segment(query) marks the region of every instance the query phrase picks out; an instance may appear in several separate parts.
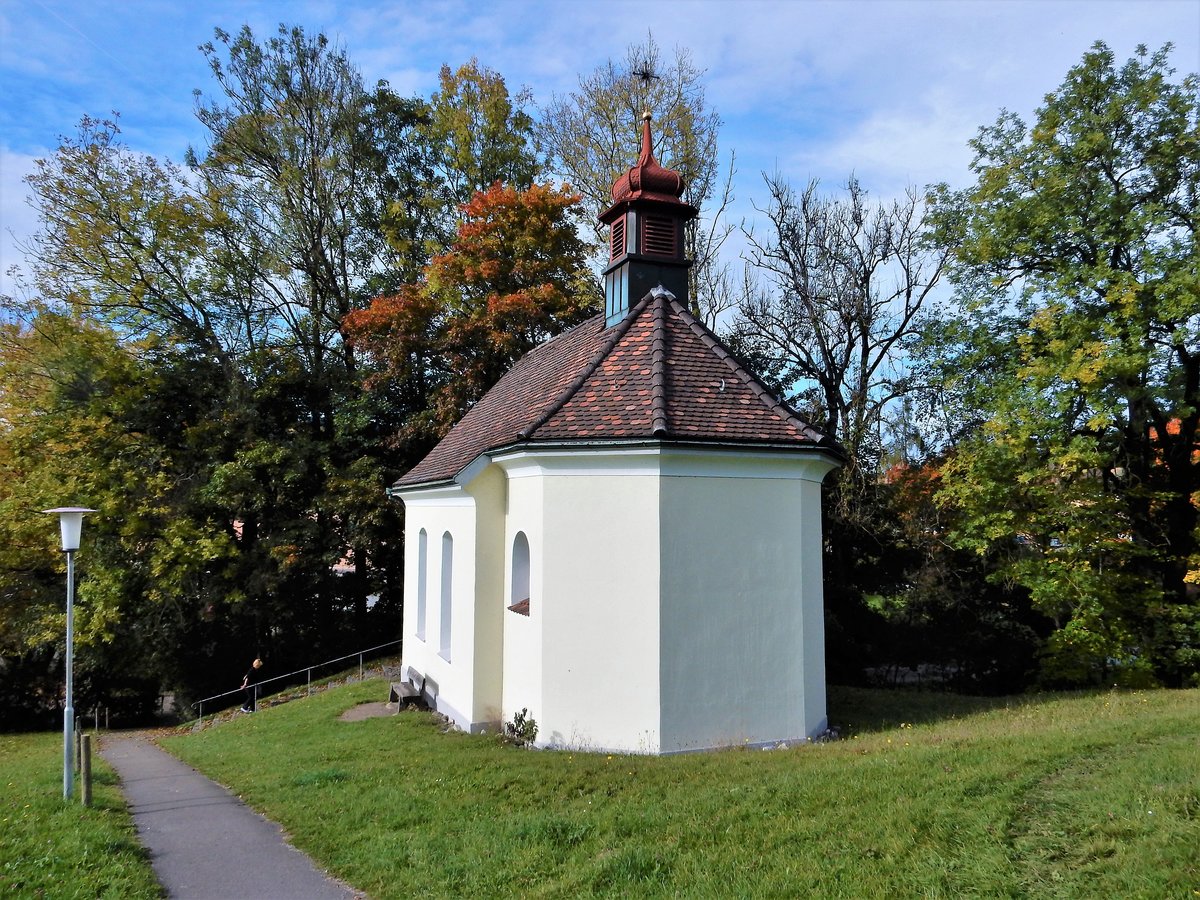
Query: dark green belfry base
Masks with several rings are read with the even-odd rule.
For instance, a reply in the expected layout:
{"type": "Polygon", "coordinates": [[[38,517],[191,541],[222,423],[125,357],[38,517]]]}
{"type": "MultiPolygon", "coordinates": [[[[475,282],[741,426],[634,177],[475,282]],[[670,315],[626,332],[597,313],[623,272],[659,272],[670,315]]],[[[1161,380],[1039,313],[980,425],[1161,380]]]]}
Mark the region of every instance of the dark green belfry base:
{"type": "Polygon", "coordinates": [[[630,254],[608,267],[603,274],[605,294],[606,327],[610,327],[620,321],[634,305],[659,284],[677,298],[685,302],[688,295],[687,279],[690,262],[680,262],[649,259],[630,254]]]}

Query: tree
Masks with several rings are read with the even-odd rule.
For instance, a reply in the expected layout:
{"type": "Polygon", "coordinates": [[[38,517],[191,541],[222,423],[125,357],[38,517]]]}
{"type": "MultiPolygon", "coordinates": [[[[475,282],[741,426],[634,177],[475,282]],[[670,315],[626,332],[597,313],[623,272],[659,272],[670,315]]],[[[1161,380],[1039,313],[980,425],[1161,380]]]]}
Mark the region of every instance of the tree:
{"type": "MultiPolygon", "coordinates": [[[[342,653],[399,611],[397,512],[382,490],[399,472],[378,415],[358,391],[357,361],[339,333],[341,317],[394,279],[395,252],[383,230],[400,219],[388,204],[424,181],[430,153],[416,131],[425,106],[396,98],[383,85],[368,95],[345,54],[297,29],[286,29],[261,45],[247,29],[204,46],[223,96],[200,103],[197,115],[212,131],[205,157],[190,154],[190,172],[126,151],[113,124],[86,120],[77,140],[66,140],[30,181],[44,228],[37,241],[36,284],[46,311],[71,313],[89,327],[111,326],[124,353],[154,359],[156,378],[144,381],[137,431],[162,437],[143,477],[148,489],[161,477],[174,486],[160,498],[179,534],[216,534],[225,542],[199,566],[169,566],[123,588],[123,627],[176,635],[180,650],[158,668],[169,685],[202,691],[223,652],[272,652],[281,665],[289,654],[342,653]],[[349,558],[354,574],[336,576],[334,565],[349,558]],[[365,598],[373,592],[383,597],[368,618],[365,598]],[[163,421],[178,427],[163,435],[163,421]]],[[[101,441],[79,442],[99,471],[112,470],[101,441]]],[[[421,254],[426,243],[420,216],[404,224],[421,254]]],[[[179,546],[204,551],[205,541],[182,539],[179,546]]],[[[125,417],[114,416],[108,428],[133,428],[125,417]]]]}
{"type": "Polygon", "coordinates": [[[701,215],[686,225],[685,253],[694,262],[688,278],[693,304],[710,324],[731,304],[730,295],[735,285],[719,259],[720,249],[733,228],[723,223],[722,214],[732,198],[733,158],[724,181],[719,178],[717,139],[722,120],[707,104],[702,71],[695,65],[688,50],[678,47],[668,62],[651,34],[644,44],[629,45],[624,60],[610,60],[579,82],[579,89],[563,97],[555,96],[543,110],[538,135],[549,155],[552,167],[582,195],[593,225],[601,235],[598,216],[612,204],[611,187],[639,156],[643,112],[652,112],[656,155],[662,164],[679,172],[684,180],[683,201],[701,210],[701,215]],[[707,208],[720,188],[715,208],[707,208]]]}
{"type": "Polygon", "coordinates": [[[401,98],[384,82],[380,82],[361,102],[361,113],[357,118],[353,155],[368,162],[375,173],[370,185],[375,193],[363,190],[357,194],[357,216],[363,228],[385,241],[391,252],[379,254],[385,263],[367,274],[360,292],[366,297],[375,296],[416,278],[432,253],[443,249],[444,217],[443,201],[430,199],[430,186],[438,183],[442,154],[427,136],[424,128],[430,116],[428,103],[418,98],[401,98]]]}
{"type": "Polygon", "coordinates": [[[36,511],[68,502],[92,506],[100,512],[89,521],[79,576],[76,636],[79,650],[80,706],[102,699],[121,715],[119,696],[137,686],[142,705],[158,695],[160,674],[174,674],[197,647],[171,645],[174,623],[185,617],[204,572],[216,571],[208,586],[219,591],[221,574],[234,549],[219,521],[196,515],[187,500],[198,477],[198,456],[181,439],[192,421],[209,413],[207,386],[219,383],[210,361],[204,378],[172,379],[172,366],[157,337],[129,344],[109,329],[44,310],[27,323],[4,326],[0,337],[0,510],[4,512],[0,556],[0,668],[14,664],[28,695],[25,710],[35,718],[54,708],[59,680],[64,638],[61,557],[55,550],[54,528],[36,511]],[[169,413],[160,403],[169,397],[169,413]]]}
{"type": "MultiPolygon", "coordinates": [[[[352,369],[353,362],[338,338],[339,321],[358,303],[359,293],[386,247],[376,229],[363,226],[358,213],[360,196],[379,197],[371,182],[380,175],[375,159],[364,153],[358,125],[367,99],[360,77],[343,51],[330,47],[324,35],[309,37],[301,28],[280,26],[278,34],[260,45],[247,25],[235,38],[216,28],[216,42],[201,46],[224,96],[197,104],[197,118],[211,133],[210,146],[202,164],[191,154],[194,173],[227,198],[238,229],[229,246],[241,250],[239,264],[245,264],[257,302],[276,321],[286,323],[292,346],[303,355],[315,389],[322,387],[329,354],[342,352],[342,363],[352,369]]],[[[313,409],[314,414],[328,420],[329,409],[313,409]]]]}
{"type": "Polygon", "coordinates": [[[1109,48],[1098,42],[1037,111],[1032,129],[1007,111],[974,139],[976,184],[960,195],[941,189],[937,216],[942,244],[955,250],[954,282],[967,314],[943,327],[945,372],[979,423],[948,455],[942,499],[963,509],[959,545],[999,557],[999,575],[1028,587],[1035,604],[1056,622],[1047,674],[1066,680],[1158,679],[1175,685],[1200,674],[1200,608],[1187,582],[1197,567],[1200,476],[1200,279],[1197,267],[1200,182],[1200,83],[1194,74],[1173,83],[1167,47],[1151,54],[1144,48],[1119,68],[1109,48]]]}
{"type": "Polygon", "coordinates": [[[440,148],[444,161],[441,172],[447,188],[452,211],[457,214],[461,205],[469,202],[477,191],[484,191],[497,181],[519,190],[529,189],[540,172],[541,166],[534,149],[534,120],[525,108],[532,100],[527,88],[510,96],[503,76],[483,66],[474,58],[454,71],[444,64],[439,73],[439,90],[432,96],[424,132],[434,145],[440,148]]]}
{"type": "Polygon", "coordinates": [[[995,570],[992,559],[952,545],[946,538],[961,510],[939,502],[943,462],[934,457],[915,465],[899,463],[888,469],[877,489],[884,499],[880,511],[887,516],[877,525],[877,532],[887,532],[884,557],[874,564],[899,570],[885,593],[871,595],[869,605],[882,619],[872,661],[895,680],[903,668],[911,675],[967,693],[1010,694],[1026,690],[1037,674],[1037,655],[1050,629],[1048,620],[1031,608],[1028,589],[989,575],[995,570]]]}
{"type": "Polygon", "coordinates": [[[258,575],[273,572],[283,581],[262,580],[260,594],[275,596],[284,584],[334,607],[350,585],[359,629],[365,628],[367,598],[372,582],[395,567],[388,558],[400,550],[367,522],[395,524],[382,489],[393,468],[381,435],[346,430],[361,417],[358,360],[339,330],[344,316],[365,304],[372,290],[395,283],[395,272],[414,273],[436,235],[437,217],[420,195],[441,158],[423,134],[431,115],[427,105],[397,99],[382,83],[369,94],[344,50],[331,46],[324,35],[308,36],[301,28],[281,26],[276,36],[260,44],[247,26],[235,38],[218,29],[215,42],[202,47],[224,96],[198,105],[197,115],[212,134],[205,158],[193,161],[196,174],[234,200],[235,232],[229,242],[266,315],[283,330],[264,355],[246,361],[256,369],[254,406],[269,411],[244,432],[241,444],[215,473],[212,493],[237,509],[242,545],[251,557],[259,540],[271,558],[258,575]],[[346,580],[331,575],[334,563],[348,556],[355,574],[346,580]],[[361,496],[374,490],[377,509],[364,516],[361,496]],[[293,489],[286,498],[278,494],[285,483],[293,489]],[[366,477],[361,491],[349,487],[366,477]]]}
{"type": "Polygon", "coordinates": [[[377,298],[368,309],[348,315],[343,327],[352,343],[370,354],[384,372],[383,376],[403,391],[417,385],[428,399],[428,414],[408,422],[408,435],[426,441],[440,436],[525,353],[549,337],[595,313],[600,298],[585,262],[586,249],[577,232],[578,195],[541,184],[522,191],[497,183],[465,205],[456,240],[450,251],[432,259],[421,282],[408,285],[396,294],[377,298]]]}
{"type": "MultiPolygon", "coordinates": [[[[426,103],[421,101],[413,130],[392,150],[406,154],[408,179],[398,180],[382,225],[390,243],[410,265],[404,267],[406,278],[390,285],[391,290],[415,281],[430,257],[448,251],[462,217],[462,208],[476,193],[499,181],[522,190],[531,186],[543,167],[535,146],[533,119],[526,109],[531,97],[525,88],[510,96],[503,76],[473,60],[455,70],[444,64],[439,71],[439,88],[426,103]]],[[[373,296],[394,292],[380,289],[373,296]]]]}
{"type": "Polygon", "coordinates": [[[831,669],[842,679],[853,677],[879,652],[883,629],[878,610],[869,608],[867,597],[894,596],[904,591],[910,555],[896,526],[895,492],[884,483],[885,431],[889,410],[901,409],[914,381],[906,365],[908,352],[919,334],[919,319],[944,270],[947,252],[927,247],[924,204],[913,190],[889,204],[872,204],[857,179],[849,179],[844,197],[822,197],[813,181],[799,194],[780,174],[764,178],[772,200],[765,210],[769,226],[766,234],[747,233],[749,263],[766,281],[748,287],[736,309],[731,344],[754,363],[785,397],[846,449],[847,461],[826,487],[826,615],[831,669]]]}
{"type": "Polygon", "coordinates": [[[36,161],[36,171],[26,179],[42,228],[31,240],[29,250],[34,262],[34,285],[42,298],[59,301],[81,314],[111,325],[130,338],[153,335],[184,340],[199,352],[219,361],[227,381],[239,379],[239,358],[254,349],[260,338],[258,317],[236,286],[236,278],[221,269],[219,233],[228,225],[224,194],[191,190],[175,165],[130,152],[120,141],[117,122],[83,118],[75,138],[64,138],[53,157],[36,161]]]}
{"type": "MultiPolygon", "coordinates": [[[[0,346],[0,506],[14,511],[58,505],[60,490],[103,511],[91,531],[97,541],[80,580],[81,629],[99,666],[134,658],[181,697],[215,692],[214,680],[246,663],[229,654],[268,653],[280,671],[341,653],[394,628],[401,606],[402,512],[383,492],[423,448],[393,438],[420,430],[432,398],[457,411],[515,354],[576,320],[595,298],[581,267],[570,202],[536,188],[497,202],[493,211],[460,211],[456,196],[433,188],[442,183],[463,191],[496,174],[524,183],[538,170],[520,100],[509,99],[502,78],[474,64],[444,76],[433,102],[399,98],[383,83],[368,92],[345,52],[320,36],[284,26],[268,40],[220,31],[202,48],[218,85],[213,96],[197,96],[197,116],[210,132],[204,149],[188,153],[186,169],[137,154],[122,145],[117,124],[89,119],[29,179],[43,229],[34,241],[36,299],[20,304],[5,298],[13,325],[0,346]],[[380,294],[404,293],[417,283],[433,307],[411,334],[430,337],[430,348],[400,391],[362,391],[370,367],[341,332],[342,322],[380,294]],[[495,234],[525,235],[517,250],[495,234]],[[459,232],[460,247],[450,253],[447,236],[459,232]]],[[[0,554],[0,650],[26,668],[53,664],[58,578],[45,566],[28,577],[21,551],[41,540],[31,532],[9,527],[0,554]]]]}
{"type": "Polygon", "coordinates": [[[734,330],[741,348],[767,362],[768,371],[810,418],[847,449],[848,461],[841,474],[844,502],[852,499],[857,486],[876,477],[883,454],[883,430],[889,406],[906,396],[913,385],[904,357],[918,336],[922,310],[941,278],[949,251],[927,248],[923,203],[914,190],[889,204],[871,204],[859,182],[851,177],[842,200],[819,196],[815,181],[799,194],[779,174],[765,179],[772,200],[766,211],[770,229],[765,237],[748,232],[750,263],[767,278],[767,287],[747,293],[739,305],[734,330]]]}

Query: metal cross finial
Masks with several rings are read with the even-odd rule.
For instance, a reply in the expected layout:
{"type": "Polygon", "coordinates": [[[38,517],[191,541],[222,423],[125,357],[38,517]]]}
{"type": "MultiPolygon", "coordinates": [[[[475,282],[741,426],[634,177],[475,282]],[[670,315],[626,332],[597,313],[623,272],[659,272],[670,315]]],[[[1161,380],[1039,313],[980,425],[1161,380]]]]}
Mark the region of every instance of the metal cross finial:
{"type": "Polygon", "coordinates": [[[635,69],[631,71],[631,75],[640,79],[644,87],[648,86],[652,80],[659,80],[661,76],[653,72],[648,62],[639,69],[635,69]]]}
{"type": "Polygon", "coordinates": [[[653,80],[658,80],[662,77],[654,72],[648,60],[641,65],[640,69],[631,69],[631,75],[639,79],[643,88],[643,120],[648,119],[651,115],[649,108],[649,86],[653,80]]]}

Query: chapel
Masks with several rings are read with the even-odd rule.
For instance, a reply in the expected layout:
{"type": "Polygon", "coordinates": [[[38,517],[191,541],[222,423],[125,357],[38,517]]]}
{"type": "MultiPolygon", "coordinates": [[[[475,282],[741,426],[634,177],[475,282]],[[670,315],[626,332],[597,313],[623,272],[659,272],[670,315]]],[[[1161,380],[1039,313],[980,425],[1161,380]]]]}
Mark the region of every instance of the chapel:
{"type": "Polygon", "coordinates": [[[683,227],[698,211],[682,201],[683,179],[655,159],[649,114],[644,116],[640,158],[612,187],[612,206],[600,217],[610,238],[603,313],[533,349],[475,404],[433,450],[389,490],[405,504],[404,678],[465,731],[495,730],[523,709],[537,722],[539,746],[657,754],[733,746],[763,746],[815,737],[827,728],[822,579],[821,482],[843,460],[841,449],[776,398],[689,310],[683,227]]]}

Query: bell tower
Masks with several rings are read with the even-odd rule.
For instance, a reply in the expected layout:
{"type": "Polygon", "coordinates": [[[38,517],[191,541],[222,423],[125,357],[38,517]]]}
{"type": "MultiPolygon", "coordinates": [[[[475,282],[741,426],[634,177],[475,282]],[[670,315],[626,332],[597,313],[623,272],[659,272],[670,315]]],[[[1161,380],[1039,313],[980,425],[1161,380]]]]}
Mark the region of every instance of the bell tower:
{"type": "Polygon", "coordinates": [[[687,271],[692,263],[684,257],[684,225],[698,214],[698,210],[680,199],[684,189],[684,181],[678,172],[664,167],[654,158],[650,112],[643,113],[643,128],[641,152],[636,164],[617,180],[612,189],[613,205],[598,218],[609,227],[609,263],[604,272],[606,328],[618,323],[640,299],[660,284],[682,302],[687,304],[687,271]]]}

